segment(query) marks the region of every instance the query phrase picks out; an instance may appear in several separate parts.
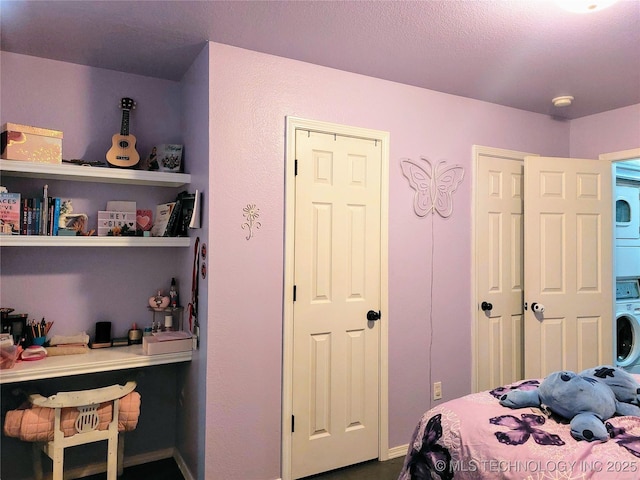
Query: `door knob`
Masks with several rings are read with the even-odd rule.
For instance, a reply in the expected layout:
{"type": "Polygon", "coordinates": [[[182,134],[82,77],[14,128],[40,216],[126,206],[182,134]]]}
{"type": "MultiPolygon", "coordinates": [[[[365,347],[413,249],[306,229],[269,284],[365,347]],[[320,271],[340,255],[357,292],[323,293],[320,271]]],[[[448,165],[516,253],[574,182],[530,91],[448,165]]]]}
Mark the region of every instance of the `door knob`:
{"type": "Polygon", "coordinates": [[[481,309],[484,311],[490,311],[493,309],[493,305],[491,303],[484,301],[481,304],[481,309]]]}
{"type": "Polygon", "coordinates": [[[545,309],[544,305],[542,304],[533,302],[531,305],[532,310],[536,313],[544,313],[545,309]]]}
{"type": "Polygon", "coordinates": [[[367,320],[370,321],[376,321],[380,319],[382,317],[381,316],[380,312],[376,312],[376,311],[371,310],[367,312],[367,320]]]}

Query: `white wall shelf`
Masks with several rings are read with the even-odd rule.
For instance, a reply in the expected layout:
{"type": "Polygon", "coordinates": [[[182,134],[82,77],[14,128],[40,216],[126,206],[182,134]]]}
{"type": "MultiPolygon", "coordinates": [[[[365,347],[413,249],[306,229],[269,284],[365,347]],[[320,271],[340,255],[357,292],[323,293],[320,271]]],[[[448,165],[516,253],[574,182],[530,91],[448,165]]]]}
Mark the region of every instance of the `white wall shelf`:
{"type": "Polygon", "coordinates": [[[99,183],[109,183],[139,185],[171,187],[179,187],[191,183],[191,175],[182,173],[159,172],[103,167],[95,167],[61,164],[44,164],[10,160],[0,160],[0,175],[5,176],[52,179],[56,180],[81,181],[99,183]]]}
{"type": "Polygon", "coordinates": [[[12,246],[19,247],[86,247],[186,247],[190,246],[190,237],[141,237],[119,236],[51,236],[29,235],[0,235],[0,247],[8,247],[12,246]]]}
{"type": "Polygon", "coordinates": [[[152,366],[172,363],[187,362],[192,360],[193,351],[155,355],[144,355],[142,345],[134,345],[126,347],[115,347],[90,350],[85,354],[53,356],[34,362],[17,362],[12,369],[0,370],[0,384],[19,382],[50,378],[57,378],[65,376],[86,374],[152,366]]]}

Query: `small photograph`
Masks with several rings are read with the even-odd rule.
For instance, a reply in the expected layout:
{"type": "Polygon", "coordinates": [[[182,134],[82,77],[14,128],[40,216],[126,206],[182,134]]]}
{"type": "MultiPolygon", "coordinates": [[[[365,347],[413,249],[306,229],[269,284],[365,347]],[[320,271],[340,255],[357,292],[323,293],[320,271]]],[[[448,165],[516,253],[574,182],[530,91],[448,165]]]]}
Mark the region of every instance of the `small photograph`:
{"type": "Polygon", "coordinates": [[[182,171],[182,163],[183,145],[173,144],[162,144],[153,147],[149,155],[146,160],[146,170],[153,171],[172,172],[176,173],[182,171]]]}

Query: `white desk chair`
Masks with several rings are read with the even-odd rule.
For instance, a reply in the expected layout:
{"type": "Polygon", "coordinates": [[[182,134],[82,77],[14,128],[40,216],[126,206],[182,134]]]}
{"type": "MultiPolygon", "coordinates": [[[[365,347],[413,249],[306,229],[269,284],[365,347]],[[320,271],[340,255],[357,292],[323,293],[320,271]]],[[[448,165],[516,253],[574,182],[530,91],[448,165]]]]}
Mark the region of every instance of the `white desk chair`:
{"type": "Polygon", "coordinates": [[[40,450],[44,451],[53,461],[53,480],[63,480],[63,471],[64,449],[68,447],[101,441],[108,440],[107,480],[116,480],[117,476],[122,473],[123,442],[118,445],[118,426],[119,400],[136,388],[136,381],[130,381],[124,386],[116,385],[90,390],[63,392],[47,397],[36,394],[30,396],[31,403],[36,406],[55,409],[54,432],[54,440],[44,443],[34,443],[34,471],[36,480],[43,478],[40,450]],[[70,407],[77,407],[80,413],[75,423],[76,434],[65,437],[60,425],[61,409],[70,407]],[[99,419],[97,411],[100,404],[106,402],[113,402],[112,417],[107,430],[97,430],[99,419]]]}

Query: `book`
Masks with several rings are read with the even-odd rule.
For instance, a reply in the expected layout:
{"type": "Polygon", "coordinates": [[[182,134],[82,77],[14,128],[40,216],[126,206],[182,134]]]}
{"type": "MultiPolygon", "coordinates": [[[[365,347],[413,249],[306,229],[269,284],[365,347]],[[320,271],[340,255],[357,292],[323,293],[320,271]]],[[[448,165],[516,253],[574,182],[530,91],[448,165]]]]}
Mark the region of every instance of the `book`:
{"type": "Polygon", "coordinates": [[[128,346],[129,342],[128,337],[117,337],[112,340],[112,345],[113,347],[124,346],[128,346]]]}
{"type": "Polygon", "coordinates": [[[181,196],[180,210],[176,226],[175,227],[173,236],[188,236],[188,231],[194,211],[196,199],[196,194],[187,193],[181,196]]]}
{"type": "Polygon", "coordinates": [[[34,199],[32,198],[28,198],[27,201],[27,235],[33,235],[34,231],[34,223],[33,219],[34,207],[34,199]]]}
{"type": "Polygon", "coordinates": [[[160,204],[156,206],[156,211],[155,220],[151,229],[151,236],[156,237],[160,237],[165,236],[165,234],[170,217],[177,202],[170,202],[168,203],[160,204]]]}
{"type": "Polygon", "coordinates": [[[21,234],[23,235],[27,235],[27,228],[28,204],[28,200],[27,198],[23,198],[21,202],[21,209],[22,219],[21,234]]]}
{"type": "Polygon", "coordinates": [[[58,235],[59,227],[59,223],[61,203],[61,198],[54,196],[52,204],[53,215],[52,220],[52,229],[51,233],[54,237],[58,235]]]}
{"type": "Polygon", "coordinates": [[[180,218],[183,192],[177,196],[177,197],[168,222],[163,236],[167,237],[171,237],[176,236],[175,232],[176,232],[179,216],[180,218]]]}
{"type": "Polygon", "coordinates": [[[36,196],[33,200],[33,235],[40,235],[41,224],[42,206],[42,199],[36,196]]]}
{"type": "Polygon", "coordinates": [[[40,221],[41,223],[41,227],[39,233],[41,235],[49,235],[49,204],[48,185],[45,184],[43,188],[43,196],[41,200],[41,217],[40,221]]]}
{"type": "Polygon", "coordinates": [[[21,195],[18,193],[4,193],[0,193],[0,233],[5,234],[21,234],[21,222],[22,218],[21,211],[21,195]]]}

